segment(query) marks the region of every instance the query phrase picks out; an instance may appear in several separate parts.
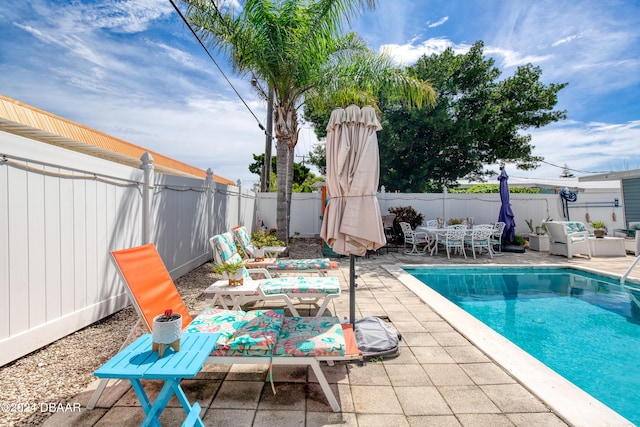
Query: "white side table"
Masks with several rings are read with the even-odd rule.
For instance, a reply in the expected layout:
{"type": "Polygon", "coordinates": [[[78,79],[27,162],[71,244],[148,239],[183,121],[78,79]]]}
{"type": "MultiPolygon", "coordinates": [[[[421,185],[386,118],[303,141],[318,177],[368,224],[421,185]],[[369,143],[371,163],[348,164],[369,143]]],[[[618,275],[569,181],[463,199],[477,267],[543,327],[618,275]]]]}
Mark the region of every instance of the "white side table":
{"type": "Polygon", "coordinates": [[[245,278],[242,286],[229,286],[228,281],[226,280],[219,280],[208,287],[205,291],[206,294],[213,294],[212,298],[207,300],[208,304],[215,305],[218,300],[223,308],[228,309],[230,305],[232,310],[241,310],[241,305],[250,300],[255,300],[254,296],[258,293],[258,289],[261,281],[257,280],[251,280],[245,278]]]}
{"type": "Polygon", "coordinates": [[[545,234],[543,235],[529,234],[529,249],[536,251],[549,251],[549,236],[545,234]]]}
{"type": "Polygon", "coordinates": [[[624,238],[616,237],[592,238],[590,236],[589,241],[591,255],[596,257],[617,256],[626,256],[626,252],[624,242],[624,238]]]}

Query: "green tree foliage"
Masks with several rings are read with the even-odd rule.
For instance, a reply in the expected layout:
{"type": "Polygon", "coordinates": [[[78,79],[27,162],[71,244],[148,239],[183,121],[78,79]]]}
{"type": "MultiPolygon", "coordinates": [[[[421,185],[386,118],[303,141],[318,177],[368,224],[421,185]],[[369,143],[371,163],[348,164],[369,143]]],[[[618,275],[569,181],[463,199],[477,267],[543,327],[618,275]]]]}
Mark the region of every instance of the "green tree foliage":
{"type": "Polygon", "coordinates": [[[477,41],[466,54],[457,54],[450,48],[439,54],[421,57],[408,71],[411,75],[431,83],[438,95],[434,108],[410,109],[392,100],[381,103],[383,129],[379,134],[381,166],[381,183],[389,191],[416,192],[437,191],[456,182],[460,178],[481,179],[486,175],[482,166],[500,161],[515,163],[518,169],[534,169],[542,159],[532,155],[531,136],[523,132],[532,127],[536,128],[566,118],[566,111],[554,111],[558,93],[567,83],[545,85],[540,80],[542,70],[529,64],[518,67],[513,76],[500,79],[501,73],[492,60],[483,58],[483,42],[477,41]]]}
{"type": "Polygon", "coordinates": [[[309,161],[312,165],[316,166],[322,175],[326,175],[326,144],[318,144],[313,147],[313,151],[309,153],[309,161]]]}
{"type": "MultiPolygon", "coordinates": [[[[319,179],[311,172],[309,168],[302,163],[294,163],[293,180],[293,192],[311,192],[310,185],[319,179]]],[[[249,171],[254,174],[261,176],[262,169],[264,164],[264,154],[258,154],[260,155],[253,154],[254,162],[249,165],[249,171]]],[[[271,160],[272,164],[272,174],[277,175],[277,156],[272,156],[271,160]]],[[[276,193],[277,190],[277,186],[272,185],[271,190],[276,193]]]]}

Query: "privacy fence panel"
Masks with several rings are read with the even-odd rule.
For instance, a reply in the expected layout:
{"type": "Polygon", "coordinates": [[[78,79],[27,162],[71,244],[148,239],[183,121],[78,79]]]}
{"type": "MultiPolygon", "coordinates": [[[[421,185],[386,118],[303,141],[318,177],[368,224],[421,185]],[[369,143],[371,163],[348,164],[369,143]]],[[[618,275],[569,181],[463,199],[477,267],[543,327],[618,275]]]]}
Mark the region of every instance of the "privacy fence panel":
{"type": "MultiPolygon", "coordinates": [[[[624,212],[621,202],[621,192],[617,191],[590,193],[579,193],[575,202],[569,202],[564,210],[561,198],[558,194],[530,194],[514,193],[510,195],[510,203],[516,220],[516,233],[525,236],[530,232],[526,220],[532,219],[534,227],[547,219],[589,222],[589,220],[604,220],[609,229],[624,228],[624,212]]],[[[410,206],[423,215],[425,221],[443,217],[446,221],[452,218],[463,218],[472,217],[476,224],[497,222],[502,199],[498,193],[480,194],[458,193],[386,193],[382,192],[377,194],[382,216],[388,214],[390,208],[410,206]]],[[[321,227],[320,215],[322,203],[321,193],[294,193],[292,198],[290,235],[319,236],[321,227]]],[[[258,217],[267,228],[276,228],[276,193],[259,193],[256,211],[258,217]]]]}
{"type": "Polygon", "coordinates": [[[150,173],[150,182],[145,182],[145,171],[0,131],[0,323],[0,366],[5,364],[128,306],[129,300],[110,258],[110,251],[136,246],[151,241],[155,243],[172,277],[177,278],[212,258],[207,239],[213,234],[227,230],[245,218],[254,218],[255,196],[253,192],[213,183],[212,178],[198,179],[150,173]]]}

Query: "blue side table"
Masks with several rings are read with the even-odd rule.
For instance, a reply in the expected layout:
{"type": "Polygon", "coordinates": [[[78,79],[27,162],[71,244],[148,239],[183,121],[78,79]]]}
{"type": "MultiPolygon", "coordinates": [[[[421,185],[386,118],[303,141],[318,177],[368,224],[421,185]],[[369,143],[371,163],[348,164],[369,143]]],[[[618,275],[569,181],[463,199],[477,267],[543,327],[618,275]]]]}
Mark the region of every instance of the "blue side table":
{"type": "Polygon", "coordinates": [[[141,426],[161,426],[158,419],[174,392],[187,414],[183,425],[195,425],[204,427],[200,414],[201,408],[197,401],[191,406],[179,383],[184,378],[193,378],[200,372],[205,361],[215,347],[219,333],[187,333],[181,335],[181,342],[180,351],[176,352],[168,348],[162,358],[158,358],[158,353],[151,351],[152,341],[151,333],[143,335],[117,354],[94,373],[96,377],[129,379],[146,415],[141,426]],[[155,402],[151,404],[140,381],[142,379],[159,379],[164,380],[164,384],[155,402]]]}

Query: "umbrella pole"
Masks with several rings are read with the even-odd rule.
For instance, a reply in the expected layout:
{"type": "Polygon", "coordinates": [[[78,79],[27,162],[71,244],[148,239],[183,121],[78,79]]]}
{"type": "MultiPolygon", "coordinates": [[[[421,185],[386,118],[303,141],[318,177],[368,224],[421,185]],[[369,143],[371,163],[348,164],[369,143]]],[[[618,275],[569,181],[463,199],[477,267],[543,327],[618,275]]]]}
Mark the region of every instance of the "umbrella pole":
{"type": "Polygon", "coordinates": [[[351,325],[355,328],[355,292],[356,288],[355,277],[355,255],[351,254],[350,257],[350,321],[351,325]]]}

